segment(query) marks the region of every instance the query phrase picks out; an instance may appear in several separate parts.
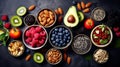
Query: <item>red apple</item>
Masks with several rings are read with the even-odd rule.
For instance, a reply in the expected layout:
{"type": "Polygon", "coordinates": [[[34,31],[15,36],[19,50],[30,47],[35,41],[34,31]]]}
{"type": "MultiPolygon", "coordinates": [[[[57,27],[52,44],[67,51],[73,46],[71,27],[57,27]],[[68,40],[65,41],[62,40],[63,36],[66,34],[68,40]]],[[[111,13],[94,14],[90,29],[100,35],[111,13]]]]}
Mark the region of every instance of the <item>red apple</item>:
{"type": "Polygon", "coordinates": [[[16,39],[20,38],[21,34],[21,30],[18,28],[14,28],[10,29],[10,32],[9,33],[11,38],[16,39]]]}
{"type": "Polygon", "coordinates": [[[94,21],[90,18],[86,19],[86,21],[84,23],[84,27],[89,30],[93,28],[94,26],[94,21]]]}

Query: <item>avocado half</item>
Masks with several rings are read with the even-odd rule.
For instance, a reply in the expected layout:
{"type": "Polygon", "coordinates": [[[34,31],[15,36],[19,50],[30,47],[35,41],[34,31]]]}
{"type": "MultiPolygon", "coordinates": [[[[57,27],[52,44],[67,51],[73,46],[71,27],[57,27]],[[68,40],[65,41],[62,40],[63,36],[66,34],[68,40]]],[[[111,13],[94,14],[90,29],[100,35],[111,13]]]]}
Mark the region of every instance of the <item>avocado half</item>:
{"type": "Polygon", "coordinates": [[[79,21],[79,19],[76,8],[75,6],[71,6],[68,10],[64,18],[64,24],[69,27],[74,27],[78,25],[79,21]],[[69,20],[67,20],[70,15],[73,15],[75,19],[75,22],[71,23],[67,21],[69,20]]]}
{"type": "Polygon", "coordinates": [[[12,16],[10,20],[12,22],[10,22],[12,26],[17,27],[22,25],[22,20],[19,16],[15,15],[16,16],[12,16]]]}

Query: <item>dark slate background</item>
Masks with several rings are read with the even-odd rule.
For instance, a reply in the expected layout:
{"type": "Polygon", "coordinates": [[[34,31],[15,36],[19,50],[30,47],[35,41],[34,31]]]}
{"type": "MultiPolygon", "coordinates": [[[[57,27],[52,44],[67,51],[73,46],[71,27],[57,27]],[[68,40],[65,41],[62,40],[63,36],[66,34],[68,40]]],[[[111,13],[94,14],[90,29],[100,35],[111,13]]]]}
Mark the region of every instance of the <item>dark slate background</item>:
{"type": "MultiPolygon", "coordinates": [[[[116,38],[115,34],[112,43],[107,47],[103,49],[106,49],[109,53],[109,59],[107,63],[103,64],[98,64],[91,58],[94,51],[94,50],[98,48],[93,45],[91,50],[90,51],[90,52],[85,55],[78,55],[74,53],[71,49],[71,46],[68,48],[67,53],[72,59],[72,61],[70,65],[63,61],[59,64],[54,66],[47,63],[45,59],[42,64],[38,64],[36,63],[31,59],[27,63],[25,60],[25,56],[27,55],[25,52],[23,56],[16,58],[9,55],[7,48],[8,44],[5,48],[5,46],[0,46],[0,67],[55,67],[53,66],[60,67],[120,67],[120,48],[114,47],[116,45],[116,41],[120,39],[118,38],[116,38]],[[90,59],[87,59],[88,58],[90,59]]],[[[0,16],[6,14],[10,17],[9,18],[14,15],[16,15],[16,10],[19,6],[23,6],[28,7],[33,4],[37,5],[36,6],[35,10],[28,13],[35,15],[36,16],[39,11],[43,8],[47,8],[56,9],[58,7],[62,7],[64,11],[64,15],[66,13],[68,9],[72,4],[72,2],[73,0],[0,0],[0,16]]],[[[75,0],[75,1],[79,2],[80,1],[89,2],[89,1],[93,2],[93,4],[91,8],[91,10],[96,7],[101,7],[105,9],[107,15],[108,17],[109,13],[114,11],[115,13],[120,11],[120,4],[119,0],[75,0]]],[[[71,29],[73,33],[73,37],[74,36],[80,33],[85,34],[89,36],[91,31],[92,30],[87,30],[83,28],[83,22],[81,22],[81,24],[76,27],[71,29]]],[[[106,19],[104,21],[100,22],[95,22],[95,25],[102,24],[102,23],[107,25],[111,27],[111,28],[115,26],[119,26],[120,28],[120,22],[118,19],[117,21],[115,20],[111,21],[111,19],[107,19],[107,16],[106,19]]],[[[40,53],[44,48],[45,50],[51,47],[49,43],[47,43],[45,47],[42,49],[38,50],[40,53]]],[[[90,13],[86,13],[88,14],[85,14],[85,18],[89,18],[90,17],[90,13]]],[[[20,27],[23,31],[25,27],[23,23],[23,26],[20,27]]],[[[120,13],[119,13],[114,16],[111,18],[114,19],[116,15],[118,15],[119,18],[120,13]]],[[[38,51],[32,51],[32,49],[30,53],[32,54],[38,51]]],[[[46,50],[42,53],[45,55],[46,50]]],[[[47,28],[48,34],[50,29],[48,29],[47,28]]],[[[9,45],[9,42],[12,40],[9,40],[8,43],[9,45]]],[[[62,52],[64,51],[62,50],[61,50],[62,52]]],[[[22,40],[21,38],[20,40],[22,40]]]]}

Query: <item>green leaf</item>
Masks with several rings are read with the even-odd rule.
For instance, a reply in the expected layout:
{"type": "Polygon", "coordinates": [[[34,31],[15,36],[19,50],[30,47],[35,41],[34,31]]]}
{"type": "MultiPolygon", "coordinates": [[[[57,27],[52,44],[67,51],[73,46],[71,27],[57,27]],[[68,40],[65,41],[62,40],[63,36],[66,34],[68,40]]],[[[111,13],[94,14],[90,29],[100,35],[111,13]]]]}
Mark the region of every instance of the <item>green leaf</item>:
{"type": "Polygon", "coordinates": [[[3,28],[3,23],[0,19],[0,28],[3,28]]]}
{"type": "Polygon", "coordinates": [[[3,41],[5,37],[6,34],[4,33],[0,35],[0,41],[3,41]]]}

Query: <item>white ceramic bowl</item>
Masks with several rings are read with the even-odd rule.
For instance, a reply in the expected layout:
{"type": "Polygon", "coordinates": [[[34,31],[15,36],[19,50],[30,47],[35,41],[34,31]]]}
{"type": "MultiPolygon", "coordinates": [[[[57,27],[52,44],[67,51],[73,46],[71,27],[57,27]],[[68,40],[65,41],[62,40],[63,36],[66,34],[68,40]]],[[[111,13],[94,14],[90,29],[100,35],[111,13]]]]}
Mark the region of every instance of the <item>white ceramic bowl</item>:
{"type": "Polygon", "coordinates": [[[108,31],[109,29],[110,35],[110,41],[109,39],[108,43],[104,44],[99,44],[95,43],[95,41],[93,39],[93,33],[95,29],[103,25],[99,25],[95,27],[92,31],[90,37],[93,44],[98,47],[104,47],[108,46],[111,42],[113,38],[113,34],[111,30],[108,26],[104,25],[103,26],[107,27],[108,31]]]}

